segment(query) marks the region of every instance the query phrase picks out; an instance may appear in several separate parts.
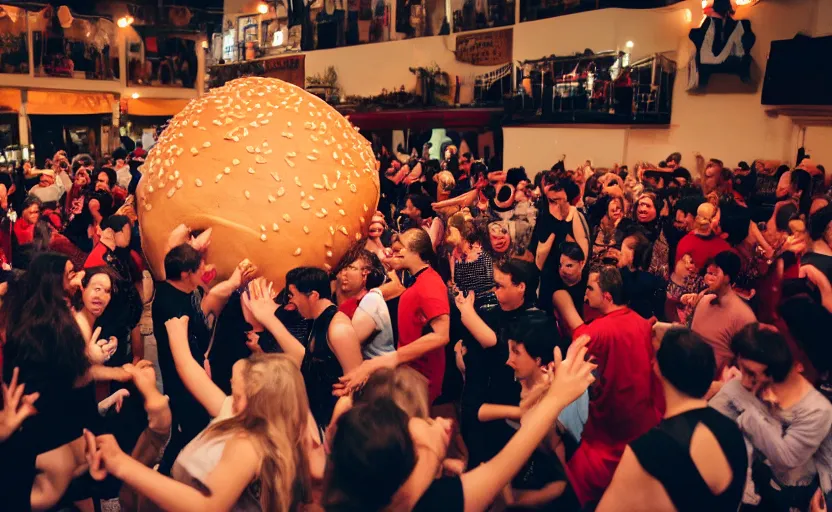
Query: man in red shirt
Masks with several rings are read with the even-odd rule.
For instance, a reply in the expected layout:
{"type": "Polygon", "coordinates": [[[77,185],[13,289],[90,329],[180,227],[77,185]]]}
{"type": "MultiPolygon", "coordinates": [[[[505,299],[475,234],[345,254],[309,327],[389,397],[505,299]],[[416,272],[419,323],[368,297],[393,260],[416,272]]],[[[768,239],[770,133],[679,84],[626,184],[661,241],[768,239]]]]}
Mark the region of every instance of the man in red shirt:
{"type": "Polygon", "coordinates": [[[710,203],[703,203],[698,207],[694,230],[680,240],[676,248],[676,262],[686,254],[690,254],[697,270],[702,269],[704,265],[718,254],[732,249],[731,245],[719,235],[714,232],[714,226],[719,226],[719,210],[710,203]]]}
{"type": "Polygon", "coordinates": [[[594,358],[598,365],[596,381],[590,389],[590,401],[588,419],[583,431],[580,445],[568,464],[569,479],[582,506],[598,501],[609,484],[627,444],[634,440],[659,423],[664,411],[664,399],[660,381],[652,369],[654,355],[651,324],[625,305],[623,281],[617,268],[605,267],[599,271],[590,273],[585,297],[589,305],[604,314],[589,324],[583,324],[574,331],[575,338],[585,335],[590,337],[587,355],[594,358]]]}
{"type": "Polygon", "coordinates": [[[445,369],[445,347],[449,341],[450,311],[447,288],[441,277],[429,264],[435,255],[430,237],[424,229],[412,228],[393,239],[390,263],[395,270],[406,270],[414,277],[414,282],[400,298],[398,309],[398,347],[396,351],[364,361],[360,367],[342,378],[342,383],[347,389],[358,387],[374,371],[380,368],[407,364],[428,378],[430,402],[434,401],[441,393],[445,369]]]}

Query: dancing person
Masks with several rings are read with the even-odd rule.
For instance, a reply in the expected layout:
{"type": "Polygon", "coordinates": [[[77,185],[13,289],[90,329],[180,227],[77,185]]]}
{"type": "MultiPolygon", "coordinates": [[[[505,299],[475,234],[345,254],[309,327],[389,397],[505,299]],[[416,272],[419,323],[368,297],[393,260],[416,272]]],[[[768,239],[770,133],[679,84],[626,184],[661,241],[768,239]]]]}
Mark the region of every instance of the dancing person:
{"type": "Polygon", "coordinates": [[[685,328],[672,328],[664,336],[656,355],[657,364],[655,370],[661,381],[666,403],[665,416],[658,425],[628,445],[609,486],[596,510],[600,512],[646,509],[669,512],[703,510],[722,511],[737,510],[742,498],[748,461],[743,437],[736,425],[709,406],[704,397],[710,388],[716,365],[712,349],[696,334],[685,328]]]}

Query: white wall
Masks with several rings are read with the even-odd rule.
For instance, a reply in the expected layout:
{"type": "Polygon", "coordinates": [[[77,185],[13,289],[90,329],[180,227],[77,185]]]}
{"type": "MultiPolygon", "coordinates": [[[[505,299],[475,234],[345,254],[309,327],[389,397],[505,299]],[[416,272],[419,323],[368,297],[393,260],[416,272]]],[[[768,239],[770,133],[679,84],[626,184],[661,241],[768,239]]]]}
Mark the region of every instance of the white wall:
{"type": "MultiPolygon", "coordinates": [[[[581,46],[593,34],[609,45],[619,45],[628,38],[636,43],[634,57],[638,57],[642,48],[652,51],[675,50],[678,67],[671,124],[668,128],[622,128],[624,145],[608,142],[610,136],[605,129],[581,128],[505,128],[504,166],[508,167],[534,161],[531,169],[548,168],[551,164],[535,154],[534,148],[547,144],[551,134],[557,134],[558,146],[575,148],[575,159],[567,159],[567,165],[575,165],[587,158],[601,166],[608,166],[615,162],[624,162],[632,165],[641,159],[656,163],[675,150],[683,153],[683,164],[692,165],[693,153],[698,151],[709,157],[719,158],[734,166],[738,161],[762,158],[793,160],[797,146],[797,130],[789,119],[771,117],[760,103],[761,81],[756,88],[744,86],[735,76],[714,76],[705,94],[690,94],[685,89],[687,74],[685,67],[694,48],[687,38],[686,9],[690,9],[692,18],[696,24],[702,15],[694,0],[677,9],[654,11],[603,11],[586,15],[601,15],[592,18],[593,30],[576,15],[574,24],[553,30],[560,44],[562,30],[572,43],[571,51],[581,46]],[[599,140],[602,144],[588,145],[586,140],[599,140]]],[[[827,0],[769,0],[758,4],[748,11],[757,40],[752,52],[758,78],[763,76],[771,40],[792,38],[798,31],[813,35],[817,27],[829,31],[832,26],[832,3],[827,0]]],[[[544,31],[543,27],[528,34],[522,33],[517,36],[533,38],[544,31]]],[[[534,42],[517,47],[534,51],[534,42]]],[[[533,27],[558,20],[531,23],[533,27]]],[[[516,58],[532,57],[517,54],[516,58]]]]}
{"type": "MultiPolygon", "coordinates": [[[[675,150],[683,153],[683,165],[692,166],[693,152],[722,159],[730,165],[759,158],[793,160],[799,140],[798,131],[789,119],[770,117],[760,102],[761,82],[771,41],[791,38],[798,32],[814,35],[832,34],[832,0],[766,0],[746,10],[758,39],[752,52],[758,85],[745,86],[734,76],[714,76],[705,94],[689,94],[685,89],[687,77],[686,65],[694,48],[686,36],[691,27],[699,23],[702,14],[700,0],[688,0],[684,3],[657,10],[630,10],[608,9],[514,25],[514,60],[534,59],[552,54],[565,55],[590,49],[596,52],[623,48],[627,41],[634,41],[633,59],[659,52],[671,52],[679,66],[674,94],[672,121],[670,127],[652,128],[601,127],[593,126],[511,127],[504,129],[504,163],[506,167],[521,165],[532,171],[549,168],[561,154],[567,153],[567,165],[575,165],[587,159],[602,167],[621,162],[632,165],[639,160],[658,162],[675,150]]],[[[371,44],[306,53],[306,76],[324,72],[327,66],[336,66],[343,93],[367,96],[404,86],[412,90],[416,80],[407,68],[437,64],[452,76],[459,75],[464,82],[499,66],[479,67],[457,62],[454,58],[455,35],[371,44]]],[[[252,0],[226,0],[226,13],[233,12],[252,0]]]]}

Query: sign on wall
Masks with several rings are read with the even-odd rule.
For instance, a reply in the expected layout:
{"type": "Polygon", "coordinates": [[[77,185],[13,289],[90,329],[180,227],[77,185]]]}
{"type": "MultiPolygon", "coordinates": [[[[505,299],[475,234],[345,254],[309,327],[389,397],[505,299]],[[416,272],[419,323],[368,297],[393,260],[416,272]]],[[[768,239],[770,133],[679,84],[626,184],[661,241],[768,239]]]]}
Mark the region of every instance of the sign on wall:
{"type": "Polygon", "coordinates": [[[289,55],[279,57],[267,58],[230,64],[212,66],[209,70],[209,88],[220,87],[231,80],[247,76],[259,76],[279,79],[301,87],[305,87],[305,55],[289,55]]]}
{"type": "Polygon", "coordinates": [[[513,27],[508,29],[465,35],[457,35],[456,40],[456,47],[455,54],[458,61],[480,66],[501,65],[512,61],[513,35],[513,27]]]}

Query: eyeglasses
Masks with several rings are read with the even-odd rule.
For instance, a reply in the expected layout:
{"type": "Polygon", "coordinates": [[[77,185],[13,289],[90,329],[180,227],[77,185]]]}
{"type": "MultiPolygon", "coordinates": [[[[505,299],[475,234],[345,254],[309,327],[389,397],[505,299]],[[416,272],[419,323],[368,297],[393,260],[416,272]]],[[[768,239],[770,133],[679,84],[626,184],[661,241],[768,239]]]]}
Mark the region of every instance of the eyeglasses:
{"type": "Polygon", "coordinates": [[[369,269],[367,267],[359,266],[358,266],[354,264],[350,264],[343,269],[348,270],[362,272],[369,269]]]}
{"type": "Polygon", "coordinates": [[[508,234],[509,230],[504,224],[500,223],[493,223],[488,226],[489,233],[493,235],[503,235],[508,234]]]}

